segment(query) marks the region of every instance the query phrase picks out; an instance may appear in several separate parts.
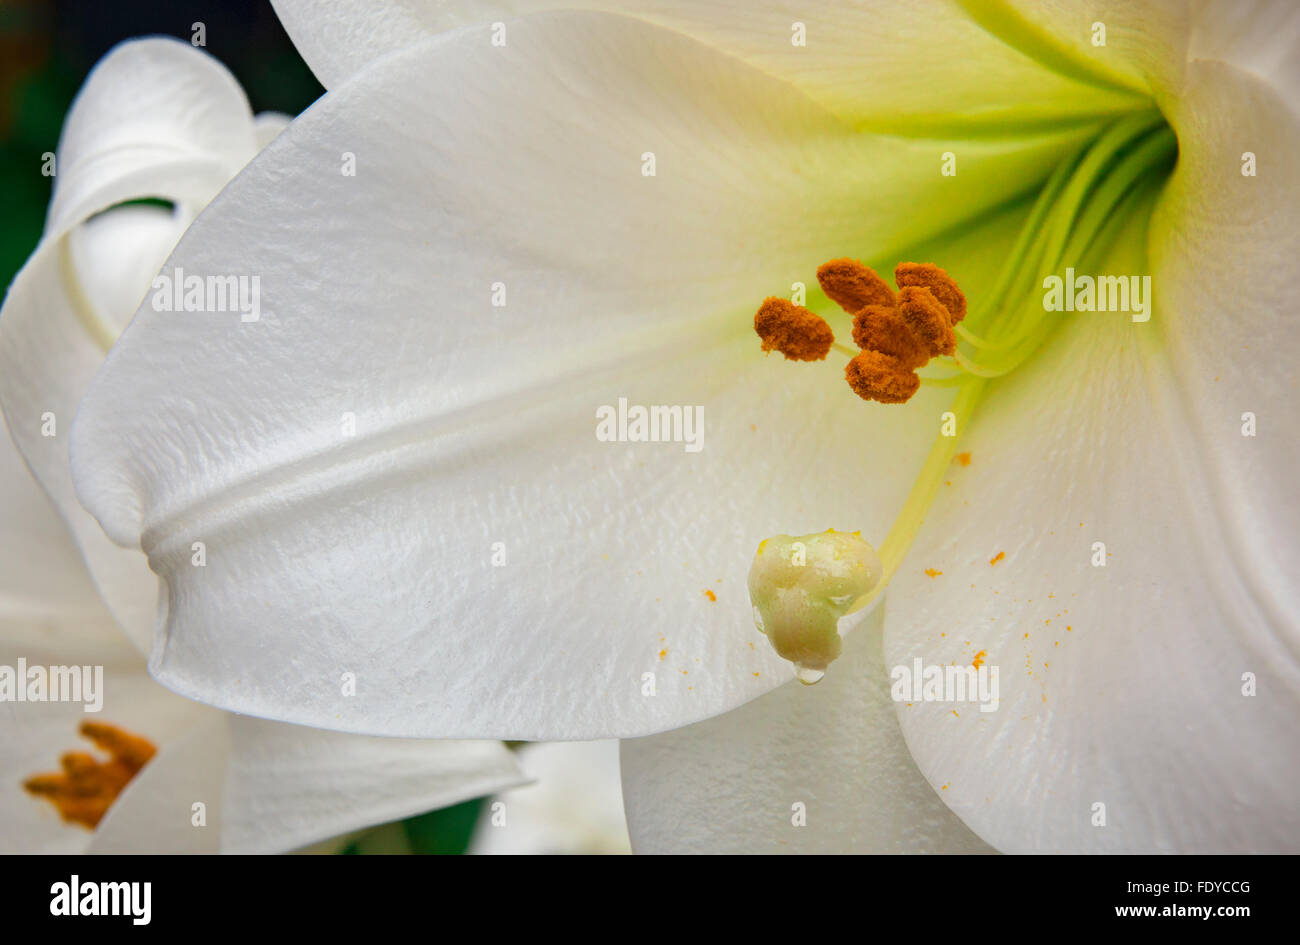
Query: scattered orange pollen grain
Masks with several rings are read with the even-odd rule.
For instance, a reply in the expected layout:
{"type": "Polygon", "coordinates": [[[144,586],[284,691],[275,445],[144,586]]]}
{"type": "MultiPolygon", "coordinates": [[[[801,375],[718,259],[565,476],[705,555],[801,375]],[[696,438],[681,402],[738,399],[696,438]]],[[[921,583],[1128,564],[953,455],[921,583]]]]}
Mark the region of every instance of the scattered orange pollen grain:
{"type": "Polygon", "coordinates": [[[1005,552],[1000,551],[989,561],[990,565],[995,565],[1005,558],[1005,552]]]}
{"type": "Polygon", "coordinates": [[[681,672],[684,675],[688,675],[688,671],[683,669],[681,672]]]}
{"type": "Polygon", "coordinates": [[[948,784],[945,784],[941,786],[941,790],[947,790],[949,786],[948,784]]]}
{"type": "Polygon", "coordinates": [[[979,650],[972,661],[972,666],[978,670],[983,665],[986,654],[986,650],[979,650]]]}
{"type": "Polygon", "coordinates": [[[157,749],[150,741],[109,724],[86,721],[79,726],[79,733],[111,757],[102,761],[85,752],[67,752],[59,759],[63,771],[32,776],[23,783],[24,789],[32,795],[45,798],[53,804],[64,821],[94,829],[123,789],[154,755],[157,749]]]}
{"type": "Polygon", "coordinates": [[[953,715],[956,717],[960,718],[959,713],[954,709],[955,710],[951,710],[953,715]]]}
{"type": "Polygon", "coordinates": [[[709,589],[704,589],[704,595],[711,601],[716,603],[717,597],[713,590],[709,589]]]}
{"type": "Polygon", "coordinates": [[[956,455],[956,459],[961,466],[968,466],[971,461],[971,452],[963,452],[956,455]]]}
{"type": "Polygon", "coordinates": [[[760,675],[761,674],[757,671],[756,670],[753,674],[754,677],[759,677],[760,675]]]}
{"type": "Polygon", "coordinates": [[[779,350],[788,360],[817,361],[825,359],[834,341],[834,335],[828,324],[818,315],[781,297],[767,297],[754,317],[754,329],[762,341],[762,351],[779,350]]]}
{"type": "Polygon", "coordinates": [[[1072,632],[1072,626],[1068,625],[1067,626],[1066,628],[1067,632],[1072,632]]]}
{"type": "Polygon", "coordinates": [[[668,649],[664,648],[659,651],[658,656],[659,660],[661,661],[665,659],[668,653],[668,649]]]}
{"type": "Polygon", "coordinates": [[[935,569],[930,568],[926,568],[924,572],[928,577],[934,578],[943,574],[943,572],[935,569]]]}

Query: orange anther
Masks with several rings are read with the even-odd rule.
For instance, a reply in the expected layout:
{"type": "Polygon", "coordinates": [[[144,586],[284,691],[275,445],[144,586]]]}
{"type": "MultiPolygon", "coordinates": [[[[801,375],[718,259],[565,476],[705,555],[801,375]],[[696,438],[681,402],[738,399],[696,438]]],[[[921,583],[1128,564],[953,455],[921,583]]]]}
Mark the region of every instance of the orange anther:
{"type": "Polygon", "coordinates": [[[781,297],[767,297],[754,317],[754,329],[762,340],[762,351],[779,350],[788,360],[813,361],[825,359],[834,341],[834,335],[828,324],[820,316],[781,297]]]}
{"type": "MultiPolygon", "coordinates": [[[[858,260],[838,257],[818,267],[818,279],[827,296],[853,316],[853,340],[863,352],[851,359],[844,374],[851,388],[865,399],[888,403],[904,403],[919,389],[920,379],[915,371],[936,356],[956,353],[956,337],[953,326],[965,317],[967,303],[964,295],[944,270],[933,264],[904,262],[896,266],[897,295],[875,272],[858,260]]],[[[830,326],[814,313],[780,297],[768,297],[755,316],[754,324],[764,351],[779,350],[790,360],[823,360],[835,342],[830,326]]]]}
{"type": "Polygon", "coordinates": [[[899,292],[898,316],[907,326],[916,340],[925,350],[928,356],[951,354],[955,351],[956,342],[947,310],[925,286],[908,286],[899,292]]]}
{"type": "Polygon", "coordinates": [[[954,281],[943,269],[932,263],[920,263],[904,262],[897,266],[895,272],[895,280],[900,289],[910,286],[923,286],[929,289],[935,297],[948,311],[951,324],[955,325],[964,319],[967,309],[966,298],[954,281]]]}
{"type": "Polygon", "coordinates": [[[845,371],[845,377],[850,387],[863,399],[874,400],[884,403],[901,403],[907,401],[919,388],[920,379],[916,373],[895,357],[876,351],[867,350],[862,352],[849,361],[845,371]]]}
{"type": "Polygon", "coordinates": [[[859,261],[846,257],[825,262],[817,271],[818,280],[827,296],[837,303],[848,313],[855,314],[867,305],[894,306],[894,293],[879,275],[859,261]]]}
{"type": "Polygon", "coordinates": [[[60,759],[61,772],[31,776],[22,785],[30,794],[48,799],[59,812],[63,820],[94,829],[123,789],[154,755],[156,750],[152,742],[111,725],[86,721],[81,724],[79,732],[111,756],[103,762],[84,752],[67,752],[60,759]]]}
{"type": "Polygon", "coordinates": [[[878,351],[896,358],[911,370],[926,364],[930,356],[929,352],[919,344],[895,308],[878,305],[870,305],[865,307],[854,316],[853,341],[863,350],[878,351]]]}

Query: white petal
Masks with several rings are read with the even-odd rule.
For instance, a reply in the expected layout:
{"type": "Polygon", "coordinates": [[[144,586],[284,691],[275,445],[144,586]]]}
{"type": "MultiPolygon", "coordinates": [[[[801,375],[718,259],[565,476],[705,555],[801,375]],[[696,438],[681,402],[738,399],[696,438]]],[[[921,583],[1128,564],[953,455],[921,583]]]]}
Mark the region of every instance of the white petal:
{"type": "Polygon", "coordinates": [[[176,245],[191,219],[182,209],[148,204],[126,204],[101,212],[69,232],[66,241],[66,259],[60,260],[62,281],[67,295],[72,297],[89,329],[111,345],[150,291],[150,283],[176,245]]]}
{"type": "Polygon", "coordinates": [[[152,660],[158,678],[181,693],[249,714],[373,734],[433,737],[591,738],[650,733],[722,712],[778,684],[790,670],[755,639],[744,579],[755,544],[774,532],[836,527],[884,534],[948,400],[931,391],[901,411],[872,411],[846,391],[838,365],[791,365],[757,356],[751,314],[763,296],[808,279],[827,257],[869,248],[893,264],[904,245],[995,205],[1037,181],[1072,137],[968,145],[964,166],[987,185],[925,199],[936,178],[932,145],[856,135],[785,86],[677,35],[618,18],[584,14],[539,18],[501,50],[459,34],[389,58],[301,115],[192,227],[171,262],[189,272],[260,277],[261,321],[243,323],[238,312],[170,314],[143,307],[110,356],[77,421],[75,458],[80,496],[118,542],[141,543],[168,585],[167,632],[152,660]],[[634,404],[704,406],[703,451],[687,452],[683,443],[605,443],[595,437],[597,407],[634,404]],[[341,698],[334,680],[345,671],[363,680],[357,698],[341,698]],[[207,567],[191,567],[191,546],[206,542],[207,567]],[[643,152],[657,152],[657,177],[642,176],[643,152]],[[642,696],[645,672],[657,674],[657,697],[642,696]],[[509,291],[504,308],[491,305],[495,282],[509,291]],[[355,155],[356,177],[340,172],[355,155]]]}
{"type": "MultiPolygon", "coordinates": [[[[890,593],[886,662],[969,663],[977,650],[1001,670],[1001,709],[953,716],[944,703],[899,709],[908,744],[930,783],[951,785],[943,798],[982,837],[1005,851],[1160,852],[1255,852],[1300,850],[1300,815],[1292,788],[1300,774],[1300,677],[1294,472],[1300,459],[1294,364],[1300,355],[1294,324],[1295,220],[1300,211],[1300,179],[1294,159],[1300,137],[1287,106],[1259,80],[1215,61],[1190,65],[1185,98],[1168,109],[1182,146],[1179,164],[1150,231],[1155,312],[1145,325],[1111,314],[1076,314],[1033,361],[988,394],[970,429],[971,466],[955,472],[890,593]],[[1259,177],[1241,177],[1241,151],[1259,152],[1259,177]],[[1258,414],[1258,436],[1242,437],[1244,411],[1258,414]],[[1095,542],[1104,542],[1105,567],[1094,567],[1095,542]],[[944,571],[936,581],[921,574],[926,566],[944,571]],[[1247,695],[1246,674],[1253,674],[1258,694],[1247,695]],[[1093,823],[1104,804],[1105,827],[1093,823]]],[[[1141,252],[1119,250],[1099,272],[1142,273],[1141,252]]]]}
{"type": "Polygon", "coordinates": [[[284,852],[367,826],[397,820],[508,788],[526,781],[509,751],[500,742],[385,739],[330,732],[229,715],[231,749],[225,784],[222,823],[222,853],[284,852]]]}
{"type": "Polygon", "coordinates": [[[513,42],[516,16],[572,8],[622,13],[684,33],[791,83],[837,114],[866,123],[906,123],[921,127],[936,122],[1005,127],[1007,121],[1054,121],[1132,106],[1131,89],[1142,87],[1139,78],[1118,72],[1087,84],[1059,75],[989,34],[962,11],[941,0],[911,0],[907,3],[824,0],[818,3],[735,0],[488,0],[274,0],[274,7],[296,47],[323,85],[333,90],[370,63],[439,32],[460,27],[470,29],[479,43],[513,42]]]}
{"type": "Polygon", "coordinates": [[[1300,104],[1295,98],[1300,86],[1300,8],[1291,0],[1248,0],[1230,4],[1201,0],[1196,7],[1195,26],[1188,55],[1194,59],[1215,59],[1256,74],[1283,94],[1284,103],[1294,111],[1300,104]]]}
{"type": "Polygon", "coordinates": [[[47,236],[67,229],[108,206],[137,197],[152,196],[203,203],[257,151],[248,103],[234,77],[215,59],[187,43],[172,39],[150,38],[119,44],[89,74],[67,117],[58,146],[54,195],[47,222],[47,236]],[[164,190],[149,189],[156,181],[164,190]]]}
{"type": "Polygon", "coordinates": [[[222,714],[193,705],[198,714],[184,735],[166,744],[124,790],[97,827],[88,852],[99,854],[213,854],[221,851],[223,774],[229,750],[229,734],[222,714]]]}
{"type": "Polygon", "coordinates": [[[67,119],[59,147],[55,194],[43,241],[10,287],[0,318],[0,402],[15,443],[73,531],[99,589],[120,625],[146,650],[157,607],[158,585],[141,554],[113,546],[73,495],[68,460],[69,429],[84,390],[119,330],[148,290],[150,280],[190,218],[254,153],[252,118],[241,91],[221,65],[187,43],[152,38],[118,46],[90,74],[67,119]],[[177,204],[175,214],[145,206],[115,207],[121,202],[157,196],[177,204]]]}
{"type": "Polygon", "coordinates": [[[613,740],[590,742],[564,742],[528,744],[517,751],[525,771],[536,782],[503,794],[484,807],[469,853],[488,855],[601,854],[630,853],[619,770],[619,743],[613,740]]]}
{"type": "Polygon", "coordinates": [[[795,681],[726,715],[664,734],[621,742],[624,792],[634,849],[639,853],[753,854],[758,853],[989,853],[993,852],[950,812],[913,764],[897,723],[889,679],[881,657],[881,609],[845,641],[844,653],[820,683],[810,688],[795,681]]]}
{"type": "Polygon", "coordinates": [[[0,435],[0,620],[65,616],[72,619],[102,613],[102,606],[69,533],[47,497],[40,489],[4,430],[0,435]]]}

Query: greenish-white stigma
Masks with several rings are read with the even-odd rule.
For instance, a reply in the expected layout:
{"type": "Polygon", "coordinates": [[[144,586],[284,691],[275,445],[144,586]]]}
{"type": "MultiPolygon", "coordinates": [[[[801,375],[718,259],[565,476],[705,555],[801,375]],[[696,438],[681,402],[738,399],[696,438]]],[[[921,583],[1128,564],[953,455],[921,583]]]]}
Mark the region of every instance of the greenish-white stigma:
{"type": "Polygon", "coordinates": [[[806,684],[816,683],[824,676],[827,666],[839,656],[843,645],[838,630],[838,620],[857,609],[882,578],[882,565],[873,547],[858,534],[833,531],[795,537],[781,534],[760,542],[747,580],[757,628],[766,635],[777,653],[794,664],[798,678],[806,684]]]}

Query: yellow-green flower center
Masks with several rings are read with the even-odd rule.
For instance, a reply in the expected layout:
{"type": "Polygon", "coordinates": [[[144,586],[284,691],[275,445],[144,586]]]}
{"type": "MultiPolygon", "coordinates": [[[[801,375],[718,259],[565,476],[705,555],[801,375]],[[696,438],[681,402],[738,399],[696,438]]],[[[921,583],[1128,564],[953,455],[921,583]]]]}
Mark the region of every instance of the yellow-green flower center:
{"type": "MultiPolygon", "coordinates": [[[[1071,267],[1084,268],[1102,255],[1144,199],[1168,177],[1178,153],[1177,137],[1154,107],[1124,116],[1059,164],[1043,187],[990,291],[970,300],[968,318],[949,318],[957,349],[932,361],[949,367],[947,374],[920,376],[919,384],[959,388],[950,408],[956,430],[965,431],[989,381],[1007,375],[1025,363],[1059,325],[1062,319],[1043,304],[1043,279],[1071,267]]],[[[854,603],[853,609],[860,609],[887,586],[913,542],[957,449],[959,437],[940,432],[910,493],[879,549],[881,576],[868,596],[854,603]]],[[[807,636],[828,652],[822,625],[806,627],[807,636]]],[[[787,628],[787,649],[799,646],[798,633],[787,628]]],[[[811,324],[800,311],[799,325],[811,324]]],[[[889,397],[872,397],[889,403],[889,397]]]]}

